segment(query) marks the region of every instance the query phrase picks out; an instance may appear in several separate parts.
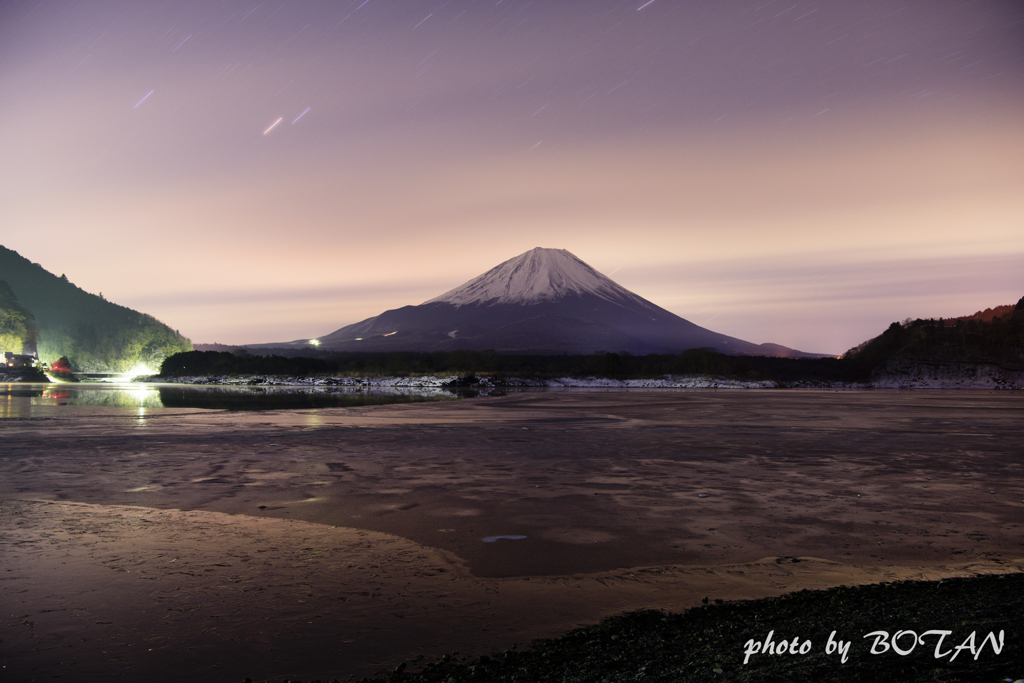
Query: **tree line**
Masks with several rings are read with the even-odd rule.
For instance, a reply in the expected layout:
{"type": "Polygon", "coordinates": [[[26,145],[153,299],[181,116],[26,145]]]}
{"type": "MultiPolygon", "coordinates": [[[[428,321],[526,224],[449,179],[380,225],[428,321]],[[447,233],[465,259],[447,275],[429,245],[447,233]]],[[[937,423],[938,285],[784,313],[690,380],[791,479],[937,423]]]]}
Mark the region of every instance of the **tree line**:
{"type": "Polygon", "coordinates": [[[654,378],[669,375],[705,375],[756,381],[760,380],[791,381],[806,379],[821,381],[858,381],[849,374],[848,364],[833,358],[795,359],[743,356],[729,356],[705,349],[696,349],[677,354],[632,355],[627,353],[603,353],[583,355],[512,355],[486,351],[346,353],[316,352],[316,356],[253,355],[238,352],[196,351],[176,354],[167,358],[160,369],[163,377],[241,375],[327,376],[405,376],[432,375],[487,376],[497,379],[508,377],[547,379],[562,377],[604,377],[616,379],[654,378]]]}

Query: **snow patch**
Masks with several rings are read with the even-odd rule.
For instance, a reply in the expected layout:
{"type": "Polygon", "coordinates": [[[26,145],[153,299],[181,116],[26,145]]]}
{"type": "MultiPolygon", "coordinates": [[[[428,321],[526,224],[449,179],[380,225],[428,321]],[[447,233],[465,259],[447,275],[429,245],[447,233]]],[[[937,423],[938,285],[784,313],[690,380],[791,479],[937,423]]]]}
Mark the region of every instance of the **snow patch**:
{"type": "Polygon", "coordinates": [[[547,387],[584,388],[636,389],[645,388],[686,388],[759,389],[774,388],[778,385],[773,381],[751,381],[731,380],[717,377],[699,376],[669,376],[661,379],[635,379],[621,380],[606,378],[591,377],[587,378],[561,378],[545,381],[547,387]]]}
{"type": "MultiPolygon", "coordinates": [[[[777,387],[776,383],[771,381],[745,381],[703,376],[669,376],[661,378],[621,380],[598,377],[542,379],[507,377],[495,380],[489,377],[476,377],[473,386],[478,389],[521,388],[578,389],[685,389],[704,388],[763,389],[777,387]]],[[[178,384],[244,386],[366,387],[404,389],[437,390],[453,386],[462,379],[456,375],[445,376],[395,377],[307,377],[260,375],[240,375],[236,376],[187,376],[159,379],[163,382],[171,381],[178,384]]]]}
{"type": "Polygon", "coordinates": [[[629,302],[649,308],[650,304],[597,271],[565,249],[536,248],[503,263],[458,287],[424,303],[447,303],[459,306],[470,304],[527,304],[553,300],[573,295],[592,294],[617,303],[629,302]]]}

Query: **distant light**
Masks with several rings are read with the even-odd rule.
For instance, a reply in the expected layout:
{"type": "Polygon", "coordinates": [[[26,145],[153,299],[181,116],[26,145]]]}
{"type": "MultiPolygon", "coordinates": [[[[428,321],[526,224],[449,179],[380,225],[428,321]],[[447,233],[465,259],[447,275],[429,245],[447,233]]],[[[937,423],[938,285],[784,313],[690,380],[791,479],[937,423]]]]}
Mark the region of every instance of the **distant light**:
{"type": "Polygon", "coordinates": [[[128,371],[122,374],[124,378],[129,379],[140,376],[149,376],[157,374],[158,371],[144,363],[140,362],[128,371]]]}
{"type": "Polygon", "coordinates": [[[383,335],[384,337],[391,336],[395,334],[397,334],[397,330],[390,333],[387,333],[383,335]]]}
{"type": "Polygon", "coordinates": [[[355,341],[359,341],[363,340],[363,338],[355,338],[355,341]]]}
{"type": "Polygon", "coordinates": [[[314,346],[319,346],[321,342],[317,339],[310,339],[308,343],[314,346]]]}

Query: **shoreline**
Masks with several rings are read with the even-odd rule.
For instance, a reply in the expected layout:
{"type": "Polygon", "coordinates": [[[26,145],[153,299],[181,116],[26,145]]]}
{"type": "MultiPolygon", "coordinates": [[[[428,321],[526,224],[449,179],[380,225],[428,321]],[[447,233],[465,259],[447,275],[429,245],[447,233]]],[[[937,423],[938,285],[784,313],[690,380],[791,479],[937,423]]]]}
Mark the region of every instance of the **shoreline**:
{"type": "Polygon", "coordinates": [[[702,600],[742,601],[834,587],[1024,572],[1024,557],[945,565],[846,565],[818,558],[766,557],[751,563],[719,565],[666,565],[540,577],[479,578],[451,555],[390,534],[297,521],[208,512],[6,498],[0,504],[4,587],[17,619],[7,619],[0,657],[11,675],[74,677],[76,681],[113,680],[119,673],[153,680],[298,677],[302,680],[370,676],[411,661],[433,661],[450,652],[479,655],[523,647],[537,638],[554,638],[615,616],[647,608],[679,613],[700,606],[702,600]]]}
{"type": "Polygon", "coordinates": [[[348,376],[312,377],[281,375],[249,374],[237,375],[148,377],[131,380],[136,382],[220,386],[278,386],[376,388],[453,388],[482,391],[506,389],[812,389],[835,390],[971,390],[1008,391],[1024,390],[1024,381],[1014,382],[994,379],[989,373],[979,372],[974,376],[936,377],[927,378],[916,376],[887,376],[867,383],[812,381],[777,382],[773,380],[744,381],[718,377],[691,375],[641,379],[618,379],[602,377],[565,377],[546,379],[507,377],[494,379],[487,377],[473,377],[471,381],[457,375],[404,377],[400,376],[348,376]]]}

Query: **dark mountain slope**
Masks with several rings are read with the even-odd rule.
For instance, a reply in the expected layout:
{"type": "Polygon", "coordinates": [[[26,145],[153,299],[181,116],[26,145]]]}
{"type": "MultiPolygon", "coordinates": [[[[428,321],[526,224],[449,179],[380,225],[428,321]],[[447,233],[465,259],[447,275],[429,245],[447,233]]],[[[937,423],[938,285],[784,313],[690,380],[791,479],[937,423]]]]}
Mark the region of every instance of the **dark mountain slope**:
{"type": "Polygon", "coordinates": [[[6,281],[20,304],[34,314],[39,336],[37,346],[41,360],[51,363],[66,355],[76,370],[92,372],[126,372],[141,364],[156,369],[167,356],[192,349],[189,340],[151,316],[118,305],[83,290],[69,282],[65,276],[58,277],[9,249],[0,246],[0,280],[6,281]]]}
{"type": "Polygon", "coordinates": [[[849,351],[843,356],[844,360],[867,371],[874,370],[894,361],[908,361],[916,363],[992,364],[1013,370],[1024,370],[1024,297],[1016,305],[999,307],[1003,317],[990,317],[988,323],[976,315],[955,319],[953,324],[941,319],[920,319],[891,324],[885,332],[849,351]]]}

